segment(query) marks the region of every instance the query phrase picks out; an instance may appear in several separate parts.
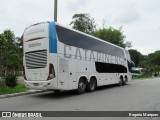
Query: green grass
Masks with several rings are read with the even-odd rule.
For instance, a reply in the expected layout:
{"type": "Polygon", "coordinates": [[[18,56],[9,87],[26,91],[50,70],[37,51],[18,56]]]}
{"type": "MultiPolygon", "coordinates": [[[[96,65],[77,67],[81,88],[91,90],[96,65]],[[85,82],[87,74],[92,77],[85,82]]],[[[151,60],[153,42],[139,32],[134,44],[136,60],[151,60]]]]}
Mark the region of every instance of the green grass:
{"type": "Polygon", "coordinates": [[[150,74],[144,73],[138,76],[133,77],[133,80],[138,80],[142,79],[151,78],[153,76],[150,74]]]}
{"type": "Polygon", "coordinates": [[[15,88],[11,88],[7,87],[4,83],[1,83],[0,88],[0,95],[10,94],[13,93],[26,92],[28,89],[23,85],[25,84],[19,83],[18,84],[15,88]]]}

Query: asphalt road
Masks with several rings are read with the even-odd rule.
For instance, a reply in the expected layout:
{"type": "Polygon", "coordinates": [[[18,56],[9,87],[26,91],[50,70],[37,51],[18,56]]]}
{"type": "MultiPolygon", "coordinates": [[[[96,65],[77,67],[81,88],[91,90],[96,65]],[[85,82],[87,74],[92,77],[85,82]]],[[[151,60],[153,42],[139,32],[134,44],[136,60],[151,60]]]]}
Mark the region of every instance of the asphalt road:
{"type": "MultiPolygon", "coordinates": [[[[77,95],[72,92],[64,92],[58,95],[56,95],[52,92],[48,92],[36,94],[20,96],[8,98],[0,99],[0,111],[160,111],[160,78],[153,78],[155,79],[140,80],[136,80],[132,81],[127,85],[119,87],[114,85],[115,86],[107,86],[98,88],[95,92],[82,94],[83,95],[77,95]]],[[[112,118],[94,118],[91,120],[96,119],[94,120],[101,119],[114,119],[112,118]]],[[[76,119],[74,118],[64,118],[65,120],[68,119],[76,119]]],[[[124,119],[128,119],[130,120],[132,118],[122,118],[124,119]]],[[[149,120],[152,118],[147,118],[145,119],[149,120]]],[[[153,118],[153,119],[157,120],[159,119],[157,118],[153,118]]],[[[61,118],[54,118],[57,119],[63,119],[61,118]]],[[[86,119],[90,119],[92,118],[88,118],[86,119]]]]}

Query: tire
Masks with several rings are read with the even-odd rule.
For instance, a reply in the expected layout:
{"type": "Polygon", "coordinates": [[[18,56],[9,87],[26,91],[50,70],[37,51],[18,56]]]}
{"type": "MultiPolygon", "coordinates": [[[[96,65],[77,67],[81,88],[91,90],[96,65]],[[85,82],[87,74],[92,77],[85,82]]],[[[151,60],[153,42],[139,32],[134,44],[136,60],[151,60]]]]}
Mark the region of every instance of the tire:
{"type": "Polygon", "coordinates": [[[126,85],[126,81],[125,79],[122,83],[122,85],[126,85]]]}
{"type": "Polygon", "coordinates": [[[80,79],[78,85],[77,94],[83,94],[86,90],[86,81],[84,79],[80,79]]]}
{"type": "Polygon", "coordinates": [[[121,76],[119,81],[118,86],[122,86],[123,82],[123,78],[121,76]]]}
{"type": "Polygon", "coordinates": [[[124,79],[122,84],[125,85],[126,85],[128,80],[127,81],[127,77],[125,77],[125,81],[124,79]]]}
{"type": "Polygon", "coordinates": [[[89,83],[88,84],[87,89],[89,92],[93,92],[96,88],[97,83],[96,80],[97,79],[91,78],[89,83]]]}

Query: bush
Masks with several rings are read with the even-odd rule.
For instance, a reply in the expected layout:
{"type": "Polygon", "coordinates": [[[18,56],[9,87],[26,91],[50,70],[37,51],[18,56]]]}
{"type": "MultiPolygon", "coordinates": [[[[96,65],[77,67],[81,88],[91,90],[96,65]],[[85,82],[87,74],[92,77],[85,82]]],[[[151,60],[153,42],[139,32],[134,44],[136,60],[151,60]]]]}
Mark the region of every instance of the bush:
{"type": "Polygon", "coordinates": [[[154,73],[153,76],[157,77],[159,75],[156,73],[154,73]]]}
{"type": "Polygon", "coordinates": [[[1,76],[0,78],[0,87],[1,89],[4,85],[5,87],[5,83],[3,78],[1,76]]]}
{"type": "Polygon", "coordinates": [[[139,79],[148,78],[152,77],[152,75],[148,73],[142,73],[141,75],[133,77],[133,79],[139,79]]]}
{"type": "Polygon", "coordinates": [[[7,77],[6,75],[5,82],[6,86],[11,87],[9,88],[14,88],[17,84],[17,79],[15,75],[8,75],[7,77]]]}
{"type": "Polygon", "coordinates": [[[0,80],[0,88],[4,86],[6,84],[4,82],[0,80]]]}

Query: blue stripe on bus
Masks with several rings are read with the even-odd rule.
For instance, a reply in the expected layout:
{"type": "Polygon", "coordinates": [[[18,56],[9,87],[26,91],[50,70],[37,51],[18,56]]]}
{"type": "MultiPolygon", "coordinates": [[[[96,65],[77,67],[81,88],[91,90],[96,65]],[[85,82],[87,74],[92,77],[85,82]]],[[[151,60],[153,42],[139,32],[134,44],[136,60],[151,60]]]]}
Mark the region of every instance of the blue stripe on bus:
{"type": "Polygon", "coordinates": [[[52,53],[57,53],[57,38],[56,31],[56,27],[54,22],[51,22],[49,25],[49,52],[52,53]]]}

